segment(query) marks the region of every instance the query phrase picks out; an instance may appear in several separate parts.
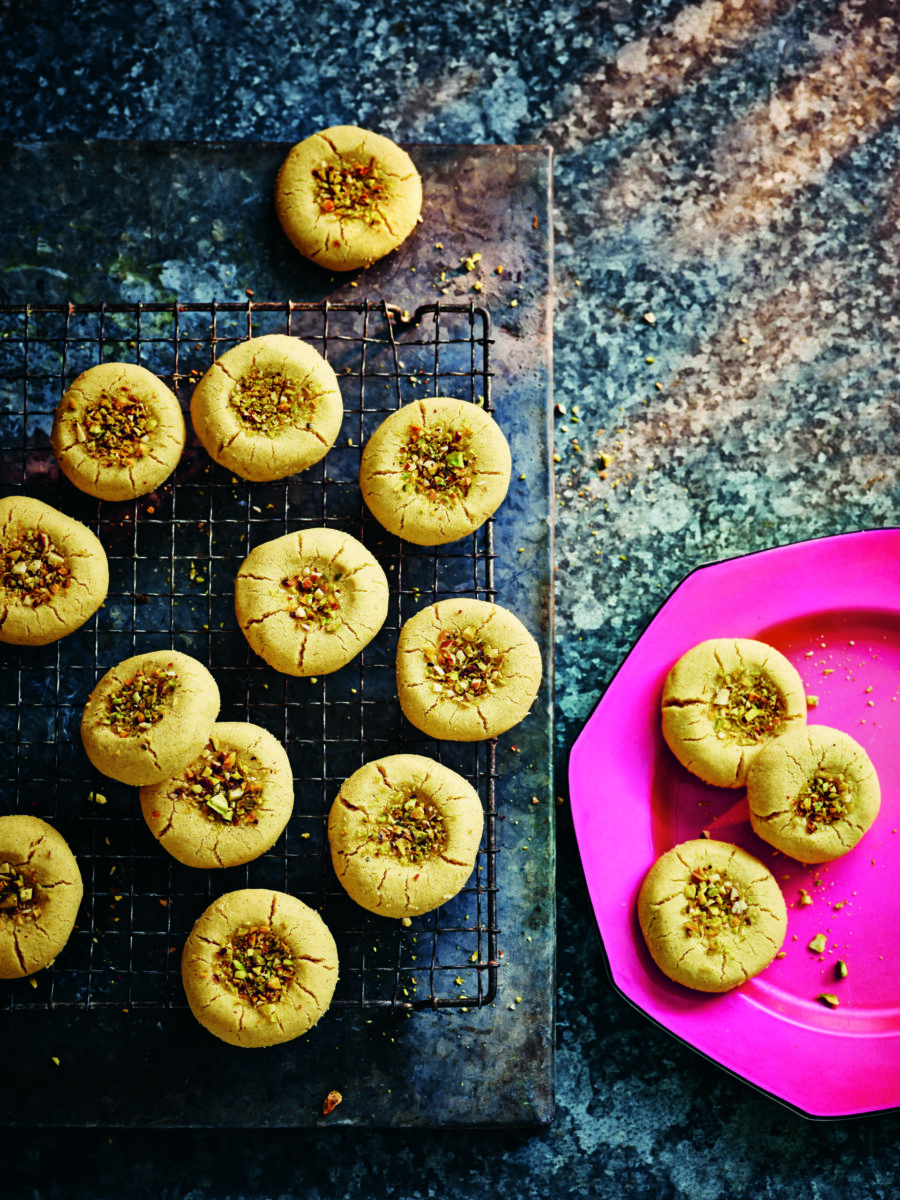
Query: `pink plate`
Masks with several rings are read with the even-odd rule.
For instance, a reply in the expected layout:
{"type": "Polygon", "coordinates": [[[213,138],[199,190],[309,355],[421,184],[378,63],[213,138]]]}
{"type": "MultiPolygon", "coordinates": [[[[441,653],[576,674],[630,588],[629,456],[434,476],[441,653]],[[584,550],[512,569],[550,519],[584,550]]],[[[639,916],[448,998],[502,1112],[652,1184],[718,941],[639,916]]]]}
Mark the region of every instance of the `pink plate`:
{"type": "Polygon", "coordinates": [[[900,873],[900,529],[845,534],[773,549],[697,569],[674,590],[630,652],[572,748],[569,770],[573,818],[588,889],[615,987],[645,1014],[723,1067],[808,1116],[839,1117],[900,1107],[900,951],[897,943],[900,873]],[[807,868],[771,850],[750,828],[744,791],[708,787],[680,767],[661,737],[659,715],[661,687],[669,667],[685,651],[705,638],[751,636],[779,648],[799,669],[808,695],[819,697],[808,721],[847,731],[868,750],[882,785],[882,808],[874,825],[850,854],[830,864],[807,868]],[[660,854],[706,830],[711,837],[743,846],[769,866],[782,888],[789,908],[784,957],[732,993],[708,996],[676,985],[661,974],[647,952],[636,918],[636,897],[645,873],[660,854]],[[825,953],[813,954],[807,945],[818,932],[827,936],[825,953]],[[823,992],[837,995],[840,1007],[831,1010],[815,998],[823,992]],[[837,979],[836,961],[847,963],[847,978],[837,979]],[[800,904],[804,890],[813,903],[800,904]]]}

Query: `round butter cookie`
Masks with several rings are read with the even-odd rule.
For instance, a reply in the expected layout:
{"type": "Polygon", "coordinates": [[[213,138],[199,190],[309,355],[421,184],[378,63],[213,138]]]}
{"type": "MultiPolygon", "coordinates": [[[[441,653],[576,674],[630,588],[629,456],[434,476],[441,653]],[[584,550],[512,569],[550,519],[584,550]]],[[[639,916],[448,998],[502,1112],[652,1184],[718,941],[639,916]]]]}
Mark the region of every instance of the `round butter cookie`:
{"type": "Polygon", "coordinates": [[[733,844],[706,839],[683,842],[658,858],[645,877],[638,896],[638,920],[652,958],[668,978],[698,991],[720,993],[738,986],[768,967],[781,947],[787,930],[787,912],[784,898],[773,875],[758,859],[733,844]]]}
{"type": "Polygon", "coordinates": [[[333,672],[354,658],[381,629],[388,611],[388,585],[384,571],[367,549],[351,535],[327,528],[314,528],[292,533],[257,546],[245,559],[235,580],[235,606],[238,622],[251,648],[277,671],[296,676],[312,676],[333,672]]]}
{"type": "Polygon", "coordinates": [[[763,840],[797,861],[810,864],[832,861],[851,850],[873,824],[880,810],[880,786],[875,767],[865,750],[848,734],[822,725],[809,725],[791,730],[766,744],[754,760],[746,780],[751,826],[763,840]]]}
{"type": "Polygon", "coordinates": [[[806,694],[799,673],[784,655],[764,642],[743,638],[709,639],[692,648],[675,663],[665,679],[662,695],[662,730],[664,739],[681,764],[707,783],[732,788],[744,786],[752,761],[767,741],[792,728],[805,725],[807,714],[806,694]]]}
{"type": "Polygon", "coordinates": [[[82,878],[75,858],[66,842],[56,829],[39,818],[23,815],[0,816],[0,978],[9,979],[28,976],[49,965],[65,946],[72,932],[83,893],[82,878]]]}
{"type": "Polygon", "coordinates": [[[282,892],[247,888],[225,894],[213,902],[199,918],[187,940],[182,955],[182,979],[191,1012],[206,1029],[225,1042],[242,1047],[264,1047],[292,1040],[308,1031],[329,1008],[338,978],[338,958],[334,939],[319,915],[297,898],[282,892]]]}
{"type": "Polygon", "coordinates": [[[0,642],[36,646],[54,642],[78,629],[96,612],[106,599],[109,581],[107,556],[99,540],[86,526],[41,501],[26,496],[12,496],[0,500],[0,642]]]}
{"type": "Polygon", "coordinates": [[[161,485],[173,472],[183,452],[186,436],[185,423],[177,397],[159,378],[140,365],[116,362],[99,364],[79,375],[65,392],[55,414],[50,441],[61,470],[77,488],[104,501],[121,501],[144,495],[161,485]]]}
{"type": "Polygon", "coordinates": [[[470,402],[443,396],[411,403],[388,416],[367,441],[361,460],[360,485],[364,500],[376,519],[390,532],[414,544],[431,546],[455,541],[474,532],[497,510],[507,494],[512,460],[506,439],[495,419],[470,402]]]}
{"type": "Polygon", "coordinates": [[[495,737],[520,722],[528,712],[539,691],[542,673],[540,650],[533,637],[515,615],[501,606],[472,598],[440,600],[415,614],[401,627],[397,650],[397,679],[400,707],[409,721],[428,736],[446,740],[473,741],[495,737]]]}
{"type": "Polygon", "coordinates": [[[409,155],[387,137],[353,126],[334,126],[312,135],[291,148],[279,172],[275,189],[276,212],[286,236],[300,253],[326,269],[345,272],[367,266],[399,246],[408,237],[419,219],[422,203],[422,181],[409,155]]]}
{"type": "Polygon", "coordinates": [[[198,382],[191,400],[191,420],[200,441],[213,460],[246,480],[261,482],[280,479],[307,469],[325,456],[337,437],[343,417],[343,403],[337,379],[329,363],[311,345],[291,336],[275,334],[244,341],[221,355],[198,382]]]}
{"type": "Polygon", "coordinates": [[[294,797],[292,769],[285,748],[270,732],[256,725],[240,722],[219,722],[213,725],[209,740],[197,758],[174,777],[140,789],[141,808],[146,823],[158,841],[176,859],[184,865],[215,869],[240,865],[260,856],[276,842],[291,815],[294,797]]]}
{"type": "Polygon", "coordinates": [[[140,786],[165,781],[195,759],[207,743],[220,706],[219,690],[210,672],[196,659],[172,649],[149,652],[128,658],[109,670],[94,687],[81,717],[81,736],[88,758],[99,771],[120,782],[140,786]]]}
{"type": "Polygon", "coordinates": [[[386,917],[406,917],[428,912],[453,898],[463,888],[473,871],[483,829],[483,810],[477,793],[464,778],[428,757],[401,753],[367,763],[346,780],[332,806],[329,817],[328,832],[332,861],[337,877],[349,896],[365,909],[386,917]]]}

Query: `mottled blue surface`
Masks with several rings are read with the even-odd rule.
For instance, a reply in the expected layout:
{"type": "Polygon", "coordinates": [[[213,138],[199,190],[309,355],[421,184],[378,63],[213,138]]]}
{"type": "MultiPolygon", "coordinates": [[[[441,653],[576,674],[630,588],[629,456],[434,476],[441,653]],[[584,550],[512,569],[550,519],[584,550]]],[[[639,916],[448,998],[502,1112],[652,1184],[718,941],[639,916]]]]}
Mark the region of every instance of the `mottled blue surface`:
{"type": "MultiPolygon", "coordinates": [[[[10,102],[0,116],[0,137],[37,140],[92,137],[292,140],[321,126],[351,120],[407,142],[546,142],[556,151],[555,399],[568,410],[557,417],[557,770],[563,781],[568,747],[627,649],[669,588],[697,563],[812,535],[899,522],[895,463],[900,415],[897,367],[900,279],[896,6],[886,0],[724,0],[608,3],[420,4],[411,12],[378,2],[319,5],[311,16],[288,2],[204,4],[6,3],[0,49],[10,102]]],[[[559,818],[557,1110],[553,1126],[537,1133],[345,1132],[232,1136],[80,1133],[66,1140],[15,1135],[14,1196],[121,1195],[188,1198],[355,1197],[583,1196],[705,1200],[878,1200],[897,1194],[899,1121],[895,1114],[822,1125],[804,1121],[682,1047],[619,999],[607,982],[563,805],[559,818]]],[[[54,262],[10,263],[4,246],[4,265],[37,273],[61,269],[54,262]]]]}

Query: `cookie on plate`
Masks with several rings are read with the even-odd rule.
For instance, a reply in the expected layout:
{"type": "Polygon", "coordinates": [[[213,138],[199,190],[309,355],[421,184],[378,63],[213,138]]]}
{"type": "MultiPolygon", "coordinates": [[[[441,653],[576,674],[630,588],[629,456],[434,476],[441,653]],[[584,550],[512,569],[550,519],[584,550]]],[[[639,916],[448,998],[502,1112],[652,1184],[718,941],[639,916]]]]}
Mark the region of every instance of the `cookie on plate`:
{"type": "Polygon", "coordinates": [[[400,706],[409,721],[429,736],[445,740],[474,741],[495,737],[523,720],[535,699],[541,682],[542,668],[539,646],[517,616],[497,604],[471,598],[441,600],[418,612],[401,627],[397,650],[397,681],[400,706]]]}
{"type": "Polygon", "coordinates": [[[805,725],[807,714],[806,696],[801,677],[790,661],[775,648],[757,640],[742,638],[716,638],[699,643],[680,658],[668,672],[662,691],[662,731],[666,742],[681,764],[707,783],[732,788],[744,786],[752,762],[766,742],[792,728],[805,725]]]}
{"type": "Polygon", "coordinates": [[[148,652],[126,659],[107,671],[90,694],[81,719],[81,736],[88,758],[98,770],[120,782],[140,786],[165,781],[195,759],[207,743],[220,706],[219,690],[210,672],[196,659],[172,649],[148,652]]]}
{"type": "Polygon", "coordinates": [[[162,485],[180,461],[186,438],[185,422],[177,397],[158,377],[137,364],[109,362],[92,367],[77,377],[66,391],[57,408],[52,427],[51,444],[61,470],[77,488],[104,501],[122,501],[143,495],[162,485]]]}
{"type": "Polygon", "coordinates": [[[464,778],[429,757],[400,753],[369,762],[346,780],[330,810],[328,832],[332,861],[338,879],[351,898],[367,910],[388,917],[406,917],[428,912],[453,898],[463,887],[473,871],[483,829],[483,810],[477,793],[464,778]]]}
{"type": "Polygon", "coordinates": [[[378,521],[392,534],[419,545],[437,545],[457,540],[474,532],[497,510],[508,492],[512,457],[505,437],[495,419],[471,402],[445,397],[414,401],[388,416],[368,439],[361,458],[360,485],[365,502],[378,521]]]}
{"type": "Polygon", "coordinates": [[[292,769],[284,746],[266,729],[246,722],[216,722],[201,755],[171,779],[139,789],[142,814],[152,833],[172,856],[185,865],[212,869],[240,865],[258,857],[274,845],[291,816],[294,797],[292,769]]]}
{"type": "Polygon", "coordinates": [[[382,628],[388,609],[388,585],[384,571],[367,549],[351,535],[327,528],[312,528],[282,536],[254,548],[240,567],[235,584],[235,606],[238,622],[251,648],[276,670],[295,676],[312,676],[333,672],[354,658],[382,628]]]}
{"type": "Polygon", "coordinates": [[[206,1029],[227,1043],[243,1047],[263,1047],[289,1041],[307,1032],[329,1008],[338,978],[338,957],[334,939],[319,915],[294,896],[264,889],[245,889],[228,893],[215,900],[199,918],[186,942],[182,956],[182,978],[191,1012],[206,1029]]]}
{"type": "Polygon", "coordinates": [[[28,976],[49,965],[65,946],[72,932],[83,893],[82,878],[75,858],[65,840],[54,827],[36,817],[24,815],[0,816],[0,978],[9,979],[28,976]]]}
{"type": "Polygon", "coordinates": [[[299,252],[326,269],[345,272],[367,266],[401,245],[418,222],[422,203],[422,181],[409,155],[387,137],[353,126],[334,126],[312,135],[291,148],[279,172],[275,190],[276,211],[285,234],[299,252]]]}
{"type": "Polygon", "coordinates": [[[329,363],[310,344],[286,335],[272,334],[242,342],[220,356],[198,382],[191,400],[191,419],[198,438],[214,461],[249,481],[272,481],[303,471],[323,458],[336,440],[343,417],[343,403],[337,379],[329,363]]]}
{"type": "Polygon", "coordinates": [[[873,824],[879,812],[881,795],[877,772],[865,749],[848,734],[819,724],[793,729],[766,744],[754,760],[746,782],[752,828],[765,842],[802,863],[819,863],[835,860],[850,851],[873,824]]]}
{"type": "Polygon", "coordinates": [[[638,898],[639,923],[652,958],[667,977],[684,986],[704,992],[721,993],[738,986],[767,968],[781,948],[787,930],[787,912],[783,895],[773,875],[757,858],[735,845],[705,838],[681,843],[657,859],[643,881],[638,898]]]}
{"type": "Polygon", "coordinates": [[[75,631],[93,615],[106,599],[109,581],[107,556],[99,540],[86,526],[43,502],[26,496],[11,496],[0,500],[0,642],[34,646],[51,643],[75,631]]]}

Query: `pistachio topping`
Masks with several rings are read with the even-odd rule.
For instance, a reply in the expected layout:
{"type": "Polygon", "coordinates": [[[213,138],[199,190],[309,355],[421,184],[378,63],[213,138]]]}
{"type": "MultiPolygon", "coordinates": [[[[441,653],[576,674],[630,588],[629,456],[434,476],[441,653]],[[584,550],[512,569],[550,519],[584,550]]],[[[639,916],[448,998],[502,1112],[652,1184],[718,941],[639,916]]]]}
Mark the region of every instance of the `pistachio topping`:
{"type": "Polygon", "coordinates": [[[442,813],[433,801],[411,789],[404,791],[386,806],[379,820],[373,837],[375,852],[380,855],[392,855],[405,865],[420,863],[427,858],[439,853],[445,848],[447,841],[447,829],[442,813]]]}
{"type": "Polygon", "coordinates": [[[263,786],[245,767],[234,748],[218,748],[211,738],[197,763],[184,771],[184,783],[175,792],[175,796],[195,802],[210,820],[238,827],[245,827],[258,824],[258,809],[261,803],[263,786]]]}
{"type": "Polygon", "coordinates": [[[315,199],[323,213],[333,213],[340,217],[364,220],[373,225],[378,223],[380,216],[378,206],[383,202],[385,187],[372,157],[368,162],[344,160],[339,164],[326,164],[312,169],[315,199]]]}
{"type": "Polygon", "coordinates": [[[121,738],[130,737],[143,732],[161,720],[168,708],[177,686],[177,673],[172,667],[162,668],[156,667],[147,672],[140,670],[107,697],[106,711],[101,720],[121,738]]]}
{"type": "Polygon", "coordinates": [[[34,873],[22,867],[5,861],[0,861],[0,914],[11,916],[36,916],[39,910],[41,888],[34,873]]]}
{"type": "Polygon", "coordinates": [[[308,427],[312,409],[312,397],[306,393],[299,383],[280,370],[266,367],[253,366],[237,379],[229,397],[230,404],[245,427],[255,433],[274,435],[289,425],[308,427]]]}
{"type": "Polygon", "coordinates": [[[448,501],[465,499],[472,484],[471,432],[468,428],[459,429],[427,428],[413,423],[409,428],[407,439],[400,451],[400,466],[404,490],[413,491],[433,501],[441,500],[448,501]]]}
{"type": "Polygon", "coordinates": [[[711,703],[711,719],[717,737],[743,745],[755,744],[775,734],[781,726],[785,715],[784,699],[773,681],[762,672],[742,667],[732,672],[721,671],[715,681],[716,690],[711,703]]]}
{"type": "Polygon", "coordinates": [[[342,599],[339,584],[343,576],[341,572],[329,573],[312,568],[307,571],[285,578],[281,582],[289,595],[289,607],[292,617],[301,623],[301,628],[307,631],[316,630],[333,632],[342,624],[341,607],[342,599]]]}
{"type": "Polygon", "coordinates": [[[708,951],[721,950],[722,946],[720,939],[723,934],[733,937],[742,935],[753,922],[749,905],[740,888],[724,874],[708,864],[693,869],[689,881],[684,885],[685,907],[681,910],[685,918],[684,926],[687,937],[699,937],[706,945],[708,951]]]}
{"type": "Polygon", "coordinates": [[[61,591],[71,586],[72,575],[65,556],[58,550],[50,536],[41,530],[31,529],[0,547],[0,590],[9,594],[26,607],[36,607],[49,602],[61,591]]]}
{"type": "Polygon", "coordinates": [[[233,988],[245,1002],[271,1016],[295,975],[295,964],[289,946],[266,925],[251,925],[236,932],[227,944],[220,947],[215,954],[222,974],[213,975],[217,982],[221,980],[233,988]]]}
{"type": "MultiPolygon", "coordinates": [[[[149,453],[151,437],[159,425],[142,400],[133,392],[128,384],[123,383],[111,389],[104,388],[86,407],[74,426],[77,441],[87,453],[107,467],[118,467],[136,458],[143,458],[149,453]]],[[[78,405],[74,397],[69,404],[74,408],[78,405]]]]}
{"type": "Polygon", "coordinates": [[[819,770],[810,777],[805,787],[795,800],[795,812],[804,821],[807,832],[814,833],[821,827],[830,825],[844,817],[847,812],[850,795],[850,791],[843,773],[831,773],[819,770]]]}
{"type": "Polygon", "coordinates": [[[442,631],[436,643],[425,647],[426,674],[435,690],[461,702],[476,704],[495,689],[500,681],[503,655],[497,648],[488,645],[478,637],[474,628],[466,627],[461,631],[442,631]]]}

